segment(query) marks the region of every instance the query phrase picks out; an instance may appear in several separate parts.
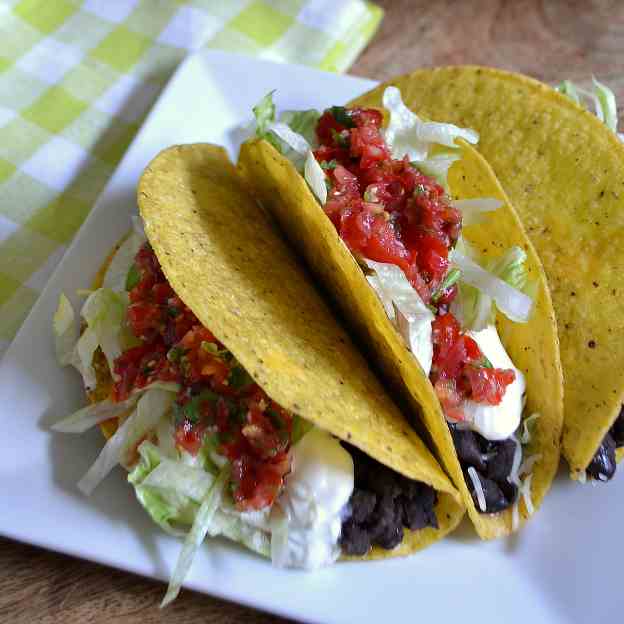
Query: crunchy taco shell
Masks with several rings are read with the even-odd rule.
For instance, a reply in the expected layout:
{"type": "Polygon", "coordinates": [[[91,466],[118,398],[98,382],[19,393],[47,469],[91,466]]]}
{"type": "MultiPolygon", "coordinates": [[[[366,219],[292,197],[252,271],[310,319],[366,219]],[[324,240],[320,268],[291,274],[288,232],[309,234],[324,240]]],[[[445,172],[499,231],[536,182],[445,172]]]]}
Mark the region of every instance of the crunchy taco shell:
{"type": "MultiPolygon", "coordinates": [[[[524,76],[489,68],[463,66],[417,71],[389,82],[400,88],[406,104],[433,118],[471,127],[481,134],[479,150],[492,166],[519,215],[541,259],[548,279],[557,318],[565,385],[565,419],[563,433],[563,451],[575,479],[581,476],[619,413],[624,401],[624,316],[621,312],[623,253],[620,242],[624,235],[624,147],[619,139],[593,115],[544,84],[524,76]]],[[[361,105],[379,105],[385,84],[356,100],[361,105]]],[[[624,458],[624,449],[618,449],[617,458],[624,458]]]]}
{"type": "Polygon", "coordinates": [[[138,203],[148,238],[172,287],[206,327],[223,343],[269,396],[285,408],[350,443],[405,476],[431,485],[438,491],[437,513],[439,528],[406,533],[403,543],[395,551],[374,550],[366,558],[379,558],[408,554],[435,541],[456,527],[464,512],[459,495],[419,437],[407,426],[400,413],[349,338],[315,290],[313,284],[268,217],[244,189],[240,177],[221,147],[204,144],[171,147],[158,155],[145,170],[138,186],[138,203]]]}
{"type": "MultiPolygon", "coordinates": [[[[303,252],[310,266],[329,289],[367,348],[369,354],[379,365],[391,388],[407,402],[413,412],[420,415],[437,449],[440,460],[458,488],[478,533],[484,540],[504,535],[512,531],[512,511],[485,515],[477,512],[465,482],[448,427],[431,383],[388,318],[380,301],[368,283],[357,262],[292,164],[265,141],[253,140],[242,145],[238,167],[258,199],[278,220],[294,244],[303,252]]],[[[512,324],[500,316],[497,324],[503,343],[514,362],[526,375],[528,391],[527,410],[541,414],[529,453],[543,454],[534,471],[531,493],[534,506],[538,507],[556,472],[559,459],[559,441],[562,419],[562,384],[554,316],[545,278],[538,258],[491,169],[478,153],[467,145],[462,143],[462,158],[451,167],[449,180],[453,195],[459,198],[494,197],[505,203],[485,225],[465,230],[466,239],[478,245],[485,255],[498,255],[510,245],[519,245],[527,251],[530,277],[538,283],[535,312],[527,325],[512,324]]],[[[521,504],[521,518],[527,518],[526,508],[521,504]]]]}

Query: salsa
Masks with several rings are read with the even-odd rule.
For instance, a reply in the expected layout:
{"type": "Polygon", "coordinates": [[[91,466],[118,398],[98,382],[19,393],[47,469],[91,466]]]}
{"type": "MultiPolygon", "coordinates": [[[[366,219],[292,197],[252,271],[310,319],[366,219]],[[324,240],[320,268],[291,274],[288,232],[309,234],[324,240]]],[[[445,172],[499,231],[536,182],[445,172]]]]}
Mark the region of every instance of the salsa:
{"type": "Polygon", "coordinates": [[[328,195],[324,209],[342,239],[353,253],[374,261],[393,264],[399,267],[423,301],[435,311],[436,317],[433,323],[433,339],[434,353],[430,378],[447,417],[452,420],[463,420],[462,403],[465,399],[493,405],[500,403],[507,387],[516,378],[513,370],[493,368],[480,350],[476,342],[461,330],[459,322],[448,310],[457,293],[457,285],[445,286],[444,281],[449,269],[449,254],[461,234],[462,214],[450,204],[443,188],[432,178],[422,173],[408,158],[398,159],[393,158],[381,132],[383,117],[377,109],[333,107],[324,112],[317,123],[316,134],[320,144],[313,154],[327,175],[328,195]]]}
{"type": "Polygon", "coordinates": [[[290,468],[288,455],[293,425],[291,415],[268,397],[233,356],[197,318],[171,288],[150,245],[146,242],[139,251],[129,274],[129,305],[126,318],[128,326],[139,343],[121,354],[114,363],[113,401],[123,401],[133,391],[154,382],[174,382],[181,385],[174,406],[175,443],[179,449],[196,456],[205,445],[232,462],[233,496],[239,510],[260,509],[271,504],[277,495],[290,468]]]}

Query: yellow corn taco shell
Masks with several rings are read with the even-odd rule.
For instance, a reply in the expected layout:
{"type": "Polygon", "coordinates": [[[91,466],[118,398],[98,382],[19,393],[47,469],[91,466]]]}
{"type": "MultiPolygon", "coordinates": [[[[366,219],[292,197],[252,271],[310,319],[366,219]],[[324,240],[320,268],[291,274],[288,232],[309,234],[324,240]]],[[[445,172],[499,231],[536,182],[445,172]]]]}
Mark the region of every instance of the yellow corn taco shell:
{"type": "Polygon", "coordinates": [[[437,540],[456,527],[464,512],[459,495],[419,437],[407,426],[401,414],[319,295],[309,278],[269,218],[243,188],[240,177],[222,148],[206,144],[171,147],[157,156],[144,171],[138,187],[139,208],[149,240],[173,289],[213,334],[222,342],[270,397],[285,408],[350,443],[405,476],[432,485],[438,492],[437,516],[440,528],[406,533],[403,543],[393,551],[375,550],[366,558],[380,558],[408,554],[437,540]]]}
{"type": "MultiPolygon", "coordinates": [[[[485,515],[477,512],[465,482],[448,427],[432,386],[419,364],[389,320],[380,301],[370,286],[358,264],[292,164],[265,141],[253,140],[242,145],[239,160],[239,169],[256,196],[277,219],[294,244],[302,251],[311,267],[328,288],[366,346],[370,357],[376,360],[390,386],[423,420],[436,448],[443,466],[461,492],[464,503],[479,535],[485,539],[509,534],[512,529],[512,511],[485,515]]],[[[485,255],[498,256],[511,245],[519,245],[527,251],[530,278],[538,283],[535,311],[527,325],[512,324],[503,317],[496,318],[502,341],[515,364],[526,376],[528,392],[527,410],[541,413],[528,454],[541,453],[542,457],[535,465],[531,490],[532,505],[537,508],[548,489],[557,470],[562,416],[562,384],[555,323],[549,294],[541,265],[505,195],[488,165],[475,150],[462,143],[460,161],[453,164],[448,177],[452,194],[458,198],[493,197],[505,203],[486,224],[464,230],[467,240],[476,244],[485,255]]],[[[520,504],[522,520],[528,517],[526,508],[520,504]]]]}
{"type": "MultiPolygon", "coordinates": [[[[523,222],[529,237],[540,256],[548,279],[557,318],[565,385],[565,417],[563,433],[563,452],[574,478],[581,477],[624,403],[624,317],[622,309],[624,255],[621,242],[624,238],[624,147],[619,139],[593,115],[549,87],[528,77],[489,68],[463,66],[417,71],[389,82],[400,88],[407,105],[435,119],[468,126],[480,132],[479,150],[492,166],[523,222]]],[[[380,105],[383,85],[358,99],[359,105],[380,105]]],[[[618,449],[617,458],[624,458],[624,449],[618,449]]]]}

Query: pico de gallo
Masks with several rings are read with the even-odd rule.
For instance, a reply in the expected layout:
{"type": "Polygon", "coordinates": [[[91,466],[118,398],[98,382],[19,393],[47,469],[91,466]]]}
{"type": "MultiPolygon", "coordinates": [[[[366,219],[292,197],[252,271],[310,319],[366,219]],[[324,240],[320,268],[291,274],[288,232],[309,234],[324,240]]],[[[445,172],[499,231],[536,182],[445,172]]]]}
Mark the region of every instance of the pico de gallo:
{"type": "Polygon", "coordinates": [[[433,364],[430,377],[447,417],[456,421],[463,421],[461,405],[467,398],[477,403],[500,404],[507,386],[515,380],[514,370],[493,368],[475,341],[463,331],[449,308],[457,293],[457,284],[444,283],[449,271],[449,253],[456,243],[461,232],[462,216],[459,210],[451,206],[444,190],[434,179],[422,173],[406,158],[394,159],[381,133],[382,115],[378,110],[371,109],[332,107],[322,114],[316,127],[316,133],[320,146],[314,152],[315,158],[326,172],[330,188],[323,208],[334,224],[342,239],[353,253],[374,261],[393,264],[400,267],[423,301],[431,307],[435,315],[433,323],[433,364]]]}
{"type": "Polygon", "coordinates": [[[171,288],[149,243],[145,243],[138,252],[129,274],[129,304],[127,310],[127,324],[140,344],[125,351],[114,362],[113,401],[124,401],[135,391],[157,381],[178,383],[180,388],[173,406],[175,429],[175,442],[179,449],[195,456],[203,446],[205,437],[214,437],[216,452],[229,459],[232,464],[232,476],[235,486],[233,497],[239,510],[258,510],[272,504],[290,467],[288,452],[290,446],[293,420],[290,414],[269,398],[231,354],[197,318],[171,288]]]}

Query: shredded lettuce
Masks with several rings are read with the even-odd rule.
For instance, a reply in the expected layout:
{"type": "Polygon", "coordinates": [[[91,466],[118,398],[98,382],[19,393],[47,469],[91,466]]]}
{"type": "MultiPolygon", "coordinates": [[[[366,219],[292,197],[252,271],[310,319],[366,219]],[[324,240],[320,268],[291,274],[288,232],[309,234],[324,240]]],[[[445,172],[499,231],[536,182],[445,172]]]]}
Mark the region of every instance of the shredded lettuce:
{"type": "MultiPolygon", "coordinates": [[[[82,433],[94,426],[112,418],[117,418],[122,416],[136,404],[142,394],[152,389],[158,389],[174,393],[180,392],[180,385],[174,382],[155,381],[141,388],[135,388],[129,398],[120,402],[114,402],[109,398],[83,407],[64,419],[51,426],[52,430],[64,433],[82,433]]],[[[171,437],[173,440],[173,431],[171,437]]]]}
{"type": "Polygon", "coordinates": [[[304,175],[305,179],[312,191],[319,201],[322,207],[326,203],[327,197],[326,175],[313,154],[312,150],[308,150],[304,167],[304,175]]]}
{"type": "Polygon", "coordinates": [[[116,292],[108,288],[100,288],[92,293],[85,302],[81,311],[81,315],[87,323],[87,328],[94,333],[98,344],[105,356],[111,372],[114,368],[114,360],[122,354],[126,341],[124,329],[125,325],[125,316],[128,304],[128,297],[126,292],[116,292]]]}
{"type": "MultiPolygon", "coordinates": [[[[299,156],[305,156],[311,149],[310,145],[304,137],[291,129],[286,123],[280,122],[276,122],[269,125],[269,130],[276,135],[293,151],[299,156]]],[[[282,153],[286,154],[283,149],[281,149],[282,153]]]]}
{"type": "Polygon", "coordinates": [[[557,86],[556,90],[565,95],[577,104],[581,105],[580,97],[575,85],[570,80],[565,80],[557,86]]]}
{"type": "Polygon", "coordinates": [[[414,161],[411,164],[428,176],[432,177],[444,188],[447,193],[449,192],[448,177],[448,172],[453,163],[461,159],[460,154],[444,153],[439,153],[424,160],[414,161]]]}
{"type": "Polygon", "coordinates": [[[116,292],[122,292],[127,290],[129,272],[133,270],[134,266],[134,260],[137,253],[146,240],[144,233],[135,226],[130,234],[115,253],[105,274],[102,286],[116,292]]]}
{"type": "Polygon", "coordinates": [[[97,486],[110,472],[118,463],[127,464],[126,455],[135,448],[142,438],[155,428],[158,422],[169,410],[175,398],[175,394],[164,390],[156,389],[151,389],[142,395],[138,402],[136,409],[128,417],[106,443],[95,462],[78,484],[78,488],[86,495],[90,495],[97,486]]]}
{"type": "Polygon", "coordinates": [[[59,297],[59,301],[58,306],[53,318],[53,331],[54,335],[56,356],[58,361],[62,366],[66,366],[72,362],[73,354],[79,335],[78,327],[76,323],[74,309],[65,294],[61,293],[59,297]]]}
{"type": "Polygon", "coordinates": [[[473,130],[460,128],[452,124],[429,122],[424,122],[403,103],[399,89],[395,87],[387,87],[383,95],[383,105],[390,113],[390,121],[384,133],[386,142],[391,150],[393,157],[402,159],[406,154],[411,161],[425,161],[428,157],[429,149],[435,144],[451,147],[457,147],[454,140],[461,138],[472,144],[478,143],[479,135],[473,130]]]}
{"type": "Polygon", "coordinates": [[[300,111],[285,111],[280,114],[280,121],[288,126],[294,132],[302,136],[310,145],[315,146],[317,142],[316,133],[316,127],[321,114],[317,110],[311,109],[300,111]]]}
{"type": "Polygon", "coordinates": [[[139,399],[139,395],[133,395],[124,401],[120,402],[114,402],[109,399],[88,405],[78,410],[66,418],[55,424],[51,428],[55,431],[65,433],[83,433],[93,427],[109,419],[119,417],[129,410],[133,408],[139,399]]]}
{"type": "Polygon", "coordinates": [[[520,248],[514,247],[486,269],[461,252],[461,248],[457,246],[452,255],[452,262],[462,273],[460,287],[459,314],[465,327],[477,331],[484,328],[493,321],[492,301],[496,304],[497,309],[514,322],[527,322],[532,312],[533,300],[521,290],[526,286],[527,281],[525,264],[526,255],[520,248]]]}
{"type": "Polygon", "coordinates": [[[274,146],[278,151],[282,152],[282,145],[278,138],[269,130],[269,126],[275,121],[276,108],[272,98],[275,91],[271,91],[264,96],[252,109],[255,117],[256,127],[255,132],[256,136],[266,140],[274,146]]]}
{"type": "Polygon", "coordinates": [[[97,333],[92,329],[87,327],[82,333],[76,345],[75,351],[72,357],[71,364],[79,371],[83,378],[83,383],[87,391],[92,389],[97,385],[97,379],[95,371],[92,365],[93,357],[99,345],[99,341],[97,333]]]}
{"type": "Polygon", "coordinates": [[[270,142],[278,151],[292,162],[299,171],[303,173],[304,163],[311,148],[316,145],[315,127],[320,115],[317,110],[291,111],[284,111],[280,116],[279,120],[276,119],[276,109],[273,99],[274,90],[263,97],[253,109],[256,122],[256,135],[270,142]]]}
{"type": "Polygon", "coordinates": [[[522,431],[520,435],[520,441],[524,446],[530,443],[537,419],[540,417],[540,413],[536,412],[527,417],[523,419],[522,424],[522,431]]]}
{"type": "MultiPolygon", "coordinates": [[[[592,77],[593,91],[588,90],[581,87],[566,79],[556,87],[556,90],[566,96],[579,105],[584,106],[583,97],[591,101],[594,107],[594,114],[611,130],[617,134],[618,119],[616,98],[613,91],[594,77],[592,77]]],[[[618,138],[622,139],[622,135],[618,134],[618,138]]]]}
{"type": "Polygon", "coordinates": [[[140,460],[128,477],[128,481],[134,486],[137,499],[155,522],[168,533],[177,536],[183,535],[187,532],[178,527],[189,527],[193,522],[201,501],[206,495],[214,481],[214,476],[200,468],[191,466],[168,457],[156,446],[146,440],[139,448],[140,460]]]}
{"type": "Polygon", "coordinates": [[[194,520],[192,527],[185,540],[184,545],[178,559],[165,596],[160,607],[165,607],[177,597],[183,582],[191,567],[195,554],[206,536],[213,521],[216,512],[221,503],[224,490],[230,476],[230,467],[228,463],[222,470],[203,498],[194,520]]]}
{"type": "Polygon", "coordinates": [[[618,119],[616,99],[614,93],[610,89],[593,77],[594,92],[599,102],[602,112],[604,122],[607,127],[614,132],[617,132],[618,119]]]}
{"type": "Polygon", "coordinates": [[[426,375],[430,373],[433,353],[431,324],[435,316],[422,300],[410,283],[401,269],[395,265],[387,263],[382,263],[366,260],[366,264],[370,270],[374,271],[375,275],[366,277],[382,302],[387,314],[420,364],[426,375]]]}

